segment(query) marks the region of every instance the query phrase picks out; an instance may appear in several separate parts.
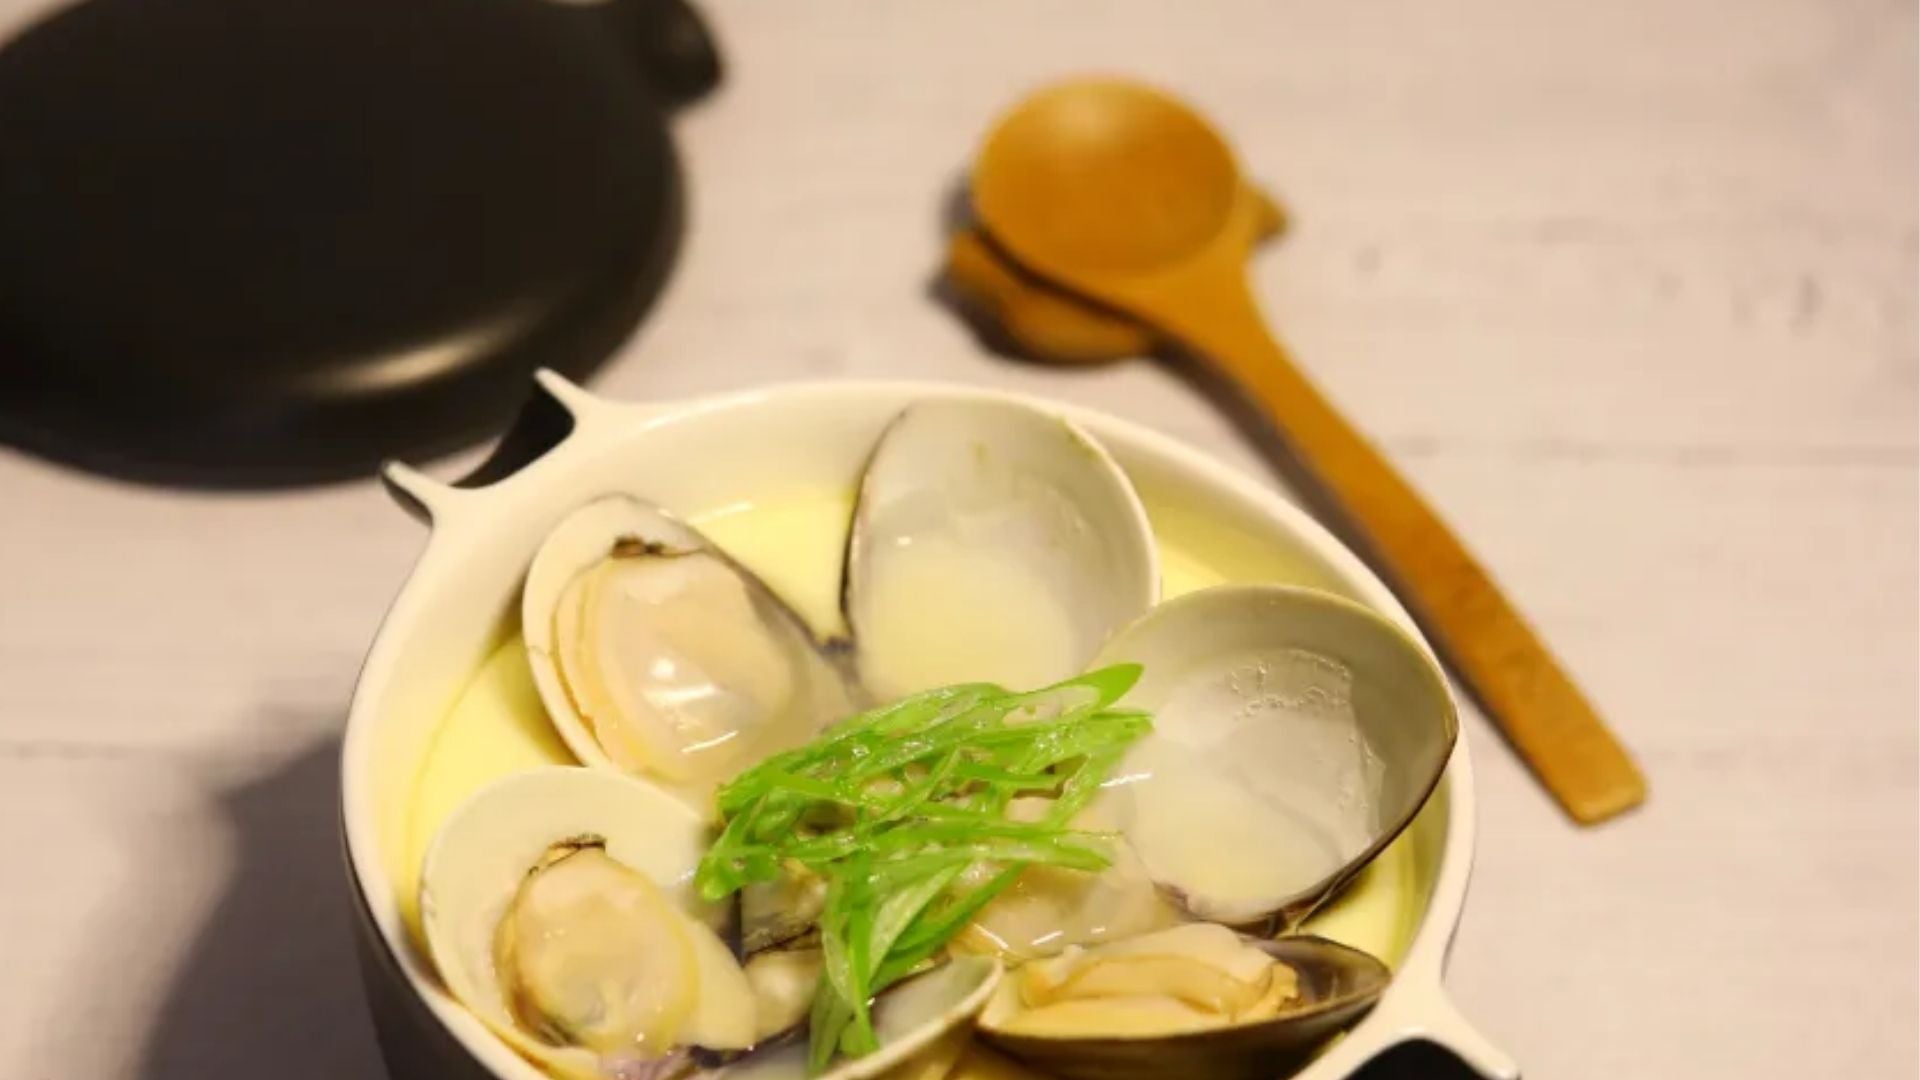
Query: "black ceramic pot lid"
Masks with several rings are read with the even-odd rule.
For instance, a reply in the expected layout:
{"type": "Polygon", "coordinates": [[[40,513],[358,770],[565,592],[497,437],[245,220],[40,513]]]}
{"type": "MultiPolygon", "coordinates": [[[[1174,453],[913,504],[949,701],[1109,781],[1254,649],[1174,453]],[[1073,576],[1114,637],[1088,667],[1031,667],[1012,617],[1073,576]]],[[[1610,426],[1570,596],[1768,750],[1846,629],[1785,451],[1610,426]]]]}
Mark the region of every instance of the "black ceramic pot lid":
{"type": "Polygon", "coordinates": [[[27,30],[0,49],[0,438],[50,457],[136,479],[214,485],[294,483],[369,473],[384,456],[426,457],[498,430],[523,398],[538,365],[583,377],[629,334],[663,280],[678,239],[681,190],[663,110],[707,90],[719,68],[702,26],[678,0],[86,0],[27,30]]]}

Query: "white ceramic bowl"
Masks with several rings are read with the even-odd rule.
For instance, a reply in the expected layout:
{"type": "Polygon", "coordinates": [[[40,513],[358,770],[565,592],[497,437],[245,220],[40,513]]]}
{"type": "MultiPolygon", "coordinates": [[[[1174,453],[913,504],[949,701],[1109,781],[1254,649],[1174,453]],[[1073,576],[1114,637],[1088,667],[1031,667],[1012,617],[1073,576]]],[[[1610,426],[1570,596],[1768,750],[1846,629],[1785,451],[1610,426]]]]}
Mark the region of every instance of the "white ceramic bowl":
{"type": "MultiPolygon", "coordinates": [[[[899,383],[846,382],[786,385],[662,406],[605,402],[546,372],[538,394],[492,459],[459,487],[437,483],[402,465],[389,466],[385,477],[399,501],[432,525],[426,548],[377,635],[354,695],[343,750],[343,814],[349,874],[359,903],[361,961],[371,1009],[390,1070],[396,1078],[542,1080],[542,1076],[446,994],[406,928],[397,883],[408,852],[408,817],[416,777],[438,724],[513,620],[521,577],[539,540],[563,514],[597,493],[631,489],[670,507],[709,507],[784,491],[851,486],[881,427],[908,401],[947,396],[1014,397],[976,389],[899,383]]],[[[1442,1044],[1490,1079],[1516,1076],[1512,1063],[1464,1024],[1441,990],[1442,968],[1467,887],[1473,844],[1473,794],[1467,747],[1461,740],[1435,793],[1410,830],[1416,888],[1424,912],[1390,988],[1374,1012],[1298,1076],[1303,1080],[1339,1079],[1391,1046],[1417,1038],[1442,1044]]],[[[1282,549],[1301,572],[1414,628],[1403,609],[1359,560],[1296,506],[1175,441],[1112,417],[1048,401],[1033,403],[1069,416],[1099,437],[1134,481],[1149,506],[1282,549]]]]}

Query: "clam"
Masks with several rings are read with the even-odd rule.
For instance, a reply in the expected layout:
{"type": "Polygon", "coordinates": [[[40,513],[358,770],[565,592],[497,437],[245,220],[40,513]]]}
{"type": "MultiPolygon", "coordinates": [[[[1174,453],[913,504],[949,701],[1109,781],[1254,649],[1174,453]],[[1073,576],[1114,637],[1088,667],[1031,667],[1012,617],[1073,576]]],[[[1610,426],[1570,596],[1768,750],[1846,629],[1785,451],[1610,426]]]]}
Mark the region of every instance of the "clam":
{"type": "Polygon", "coordinates": [[[425,857],[420,908],[429,951],[447,990],[516,1050],[567,1080],[668,1076],[688,1065],[692,1048],[741,1051],[758,1039],[754,989],[717,932],[728,916],[724,908],[697,902],[690,881],[709,837],[704,819],[671,794],[647,782],[608,771],[550,766],[512,775],[478,792],[448,818],[425,857]]]}
{"type": "Polygon", "coordinates": [[[850,709],[852,693],[839,667],[820,647],[803,621],[761,582],[687,525],[658,508],[627,496],[608,496],[587,504],[564,519],[546,538],[532,561],[522,596],[522,631],[536,685],[556,729],[581,762],[656,778],[703,808],[714,785],[768,754],[798,744],[850,709]]]}
{"type": "Polygon", "coordinates": [[[838,1060],[817,1075],[808,1070],[808,1048],[804,1038],[796,1038],[755,1050],[711,1075],[713,1080],[872,1080],[944,1048],[943,1039],[966,1025],[981,1011],[1000,983],[1003,970],[998,961],[980,957],[958,957],[885,990],[873,1000],[873,1020],[879,1049],[859,1058],[838,1060]]]}
{"type": "Polygon", "coordinates": [[[1009,686],[1045,686],[1080,673],[1110,634],[1154,605],[1160,588],[1157,552],[1142,503],[1117,465],[1093,439],[1062,417],[1013,403],[979,400],[942,400],[910,405],[880,438],[861,480],[843,584],[843,600],[863,684],[881,700],[957,682],[990,681],[1009,686]]]}
{"type": "MultiPolygon", "coordinates": [[[[1001,957],[1012,964],[1050,957],[1075,946],[1086,946],[1166,928],[1183,921],[1179,909],[1166,898],[1126,839],[1115,836],[1109,843],[1110,864],[1104,871],[1088,872],[1043,865],[1029,866],[999,895],[977,913],[953,944],[959,950],[1001,957]]],[[[1073,820],[1073,828],[1109,834],[1115,830],[1114,800],[1096,801],[1073,820]]],[[[1048,799],[1014,799],[1009,816],[1028,821],[1052,805],[1048,799]]],[[[983,863],[961,876],[965,887],[991,876],[997,868],[983,863]]]]}
{"type": "Polygon", "coordinates": [[[797,1028],[806,1022],[824,969],[824,956],[818,947],[770,948],[749,956],[743,969],[755,998],[755,1013],[758,1042],[797,1028]]]}
{"type": "Polygon", "coordinates": [[[1053,1075],[1074,1080],[1158,1080],[1169,1076],[1211,1080],[1269,1080],[1309,1055],[1330,1036],[1356,1020],[1374,1005],[1390,979],[1386,967],[1368,955],[1322,938],[1302,936],[1268,940],[1242,936],[1218,924],[1194,923],[1029,964],[1008,976],[978,1019],[980,1033],[997,1048],[1053,1075]]]}
{"type": "Polygon", "coordinates": [[[751,883],[739,892],[740,940],[742,954],[751,956],[814,936],[818,918],[825,905],[826,881],[795,863],[782,867],[782,876],[772,881],[751,883]]]}
{"type": "Polygon", "coordinates": [[[1224,924],[1298,923],[1404,829],[1437,783],[1457,736],[1457,714],[1443,677],[1427,653],[1394,624],[1355,603],[1315,590],[1267,585],[1217,587],[1162,604],[1113,637],[1097,663],[1138,662],[1144,670],[1122,703],[1152,711],[1155,731],[1133,747],[1104,792],[1127,840],[1154,880],[1194,916],[1224,924]]]}

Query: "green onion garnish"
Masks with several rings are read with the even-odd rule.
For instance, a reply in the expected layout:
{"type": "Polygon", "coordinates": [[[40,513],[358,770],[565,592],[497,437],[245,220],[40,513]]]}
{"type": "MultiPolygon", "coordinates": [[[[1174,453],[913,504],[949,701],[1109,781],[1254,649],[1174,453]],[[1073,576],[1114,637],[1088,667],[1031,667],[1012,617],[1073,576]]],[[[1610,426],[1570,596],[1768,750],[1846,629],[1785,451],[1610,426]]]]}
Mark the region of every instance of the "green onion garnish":
{"type": "Polygon", "coordinates": [[[1026,867],[1035,863],[1095,872],[1111,864],[1105,837],[1068,827],[1130,745],[1152,729],[1146,713],[1112,707],[1140,676],[1139,665],[1112,666],[1039,690],[1017,693],[989,684],[965,684],[924,692],[841,721],[808,744],[774,756],[738,776],[716,793],[724,828],[699,865],[694,882],[704,898],[717,901],[752,883],[776,880],[791,861],[824,878],[827,895],[819,926],[825,973],[810,1017],[811,1069],[819,1073],[836,1053],[858,1057],[878,1048],[868,1008],[872,996],[929,961],[1026,867]],[[1050,797],[1054,803],[1039,821],[1015,821],[1006,812],[1015,797],[1050,797]],[[977,864],[989,872],[967,874],[977,864]]]}

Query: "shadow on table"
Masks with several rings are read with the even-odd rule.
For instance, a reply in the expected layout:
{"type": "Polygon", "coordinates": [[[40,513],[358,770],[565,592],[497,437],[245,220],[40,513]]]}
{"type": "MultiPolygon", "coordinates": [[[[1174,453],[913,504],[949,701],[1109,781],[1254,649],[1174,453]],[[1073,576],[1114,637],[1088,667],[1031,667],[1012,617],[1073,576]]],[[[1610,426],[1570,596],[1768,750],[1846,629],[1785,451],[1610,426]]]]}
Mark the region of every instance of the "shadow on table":
{"type": "Polygon", "coordinates": [[[1416,1042],[1401,1045],[1386,1052],[1352,1075],[1351,1080],[1477,1080],[1479,1076],[1448,1052],[1430,1043],[1416,1042]]]}
{"type": "Polygon", "coordinates": [[[329,736],[260,776],[218,793],[233,852],[229,877],[179,967],[145,1044],[141,1080],[358,1080],[383,1076],[354,961],[351,899],[344,874],[338,823],[338,740],[329,736]]]}

